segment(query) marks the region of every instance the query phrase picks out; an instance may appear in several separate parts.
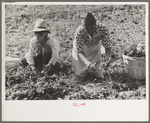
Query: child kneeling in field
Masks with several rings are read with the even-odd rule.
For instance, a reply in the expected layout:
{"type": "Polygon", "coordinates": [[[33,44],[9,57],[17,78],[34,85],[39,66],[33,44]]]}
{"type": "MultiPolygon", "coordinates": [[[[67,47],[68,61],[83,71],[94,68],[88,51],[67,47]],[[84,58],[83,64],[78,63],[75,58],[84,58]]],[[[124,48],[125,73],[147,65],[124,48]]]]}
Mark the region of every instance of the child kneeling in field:
{"type": "Polygon", "coordinates": [[[56,40],[50,35],[49,34],[50,32],[48,28],[47,30],[47,23],[46,21],[42,19],[38,19],[35,24],[33,32],[34,32],[34,37],[30,40],[29,45],[29,49],[27,53],[26,52],[24,59],[23,57],[20,61],[21,66],[26,67],[24,66],[30,65],[31,69],[36,72],[36,71],[39,67],[42,71],[42,69],[47,72],[51,70],[52,67],[57,69],[61,67],[61,65],[59,61],[59,57],[60,49],[59,42],[56,40]],[[44,69],[43,67],[44,64],[44,69]]]}

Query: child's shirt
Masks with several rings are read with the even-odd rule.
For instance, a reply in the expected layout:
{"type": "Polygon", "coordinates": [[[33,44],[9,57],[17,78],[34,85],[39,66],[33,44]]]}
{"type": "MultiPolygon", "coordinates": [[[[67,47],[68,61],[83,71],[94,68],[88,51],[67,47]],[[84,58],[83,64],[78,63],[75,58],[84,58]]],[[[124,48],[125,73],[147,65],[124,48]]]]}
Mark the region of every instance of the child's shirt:
{"type": "MultiPolygon", "coordinates": [[[[35,37],[33,37],[30,41],[29,46],[29,50],[25,55],[25,57],[27,61],[27,63],[31,65],[32,64],[34,65],[35,64],[34,61],[34,57],[35,57],[37,56],[39,51],[37,50],[39,50],[39,46],[35,37]]],[[[59,42],[51,36],[49,35],[48,34],[49,39],[47,40],[46,44],[51,46],[52,52],[52,56],[49,62],[50,64],[51,62],[54,66],[55,64],[58,60],[59,59],[59,55],[60,49],[59,42]]],[[[44,44],[43,46],[40,47],[44,48],[44,44]]]]}

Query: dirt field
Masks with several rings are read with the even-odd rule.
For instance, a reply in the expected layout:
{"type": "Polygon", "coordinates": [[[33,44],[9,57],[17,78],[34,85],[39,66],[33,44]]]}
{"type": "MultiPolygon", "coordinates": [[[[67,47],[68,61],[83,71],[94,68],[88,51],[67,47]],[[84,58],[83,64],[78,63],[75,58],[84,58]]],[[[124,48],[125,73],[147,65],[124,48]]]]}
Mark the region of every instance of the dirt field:
{"type": "Polygon", "coordinates": [[[35,75],[32,75],[29,68],[22,68],[18,66],[17,62],[6,62],[5,71],[5,95],[6,100],[137,100],[146,99],[146,84],[145,80],[138,80],[130,78],[125,72],[124,67],[122,56],[123,48],[129,46],[134,43],[138,44],[140,42],[145,40],[145,5],[81,5],[63,5],[59,6],[37,5],[6,5],[5,25],[5,29],[6,57],[18,58],[23,57],[26,51],[26,45],[33,35],[32,31],[34,26],[35,21],[39,18],[43,18],[48,21],[48,28],[50,28],[53,35],[59,40],[61,48],[61,59],[64,63],[66,69],[61,70],[59,73],[52,76],[44,76],[39,73],[35,75]],[[104,78],[103,80],[96,80],[95,78],[88,76],[86,81],[80,81],[74,74],[74,70],[72,66],[71,59],[72,43],[74,39],[74,33],[77,27],[81,24],[81,20],[88,11],[93,13],[98,21],[104,24],[108,29],[110,34],[112,55],[112,61],[107,67],[103,66],[104,78]]]}

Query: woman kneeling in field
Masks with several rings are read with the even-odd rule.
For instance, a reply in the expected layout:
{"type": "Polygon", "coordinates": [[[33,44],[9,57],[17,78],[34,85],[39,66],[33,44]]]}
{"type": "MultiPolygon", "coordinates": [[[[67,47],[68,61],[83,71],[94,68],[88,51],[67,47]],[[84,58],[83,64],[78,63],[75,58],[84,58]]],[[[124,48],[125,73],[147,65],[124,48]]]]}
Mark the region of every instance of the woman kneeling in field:
{"type": "Polygon", "coordinates": [[[44,66],[44,71],[50,71],[52,67],[56,68],[62,65],[58,62],[59,58],[60,47],[59,46],[59,42],[56,40],[50,35],[49,36],[50,31],[47,28],[47,22],[42,19],[38,19],[35,24],[33,32],[34,32],[34,36],[30,41],[29,45],[29,49],[27,53],[25,54],[25,58],[23,58],[20,60],[20,64],[24,67],[28,65],[30,65],[31,69],[36,72],[37,68],[41,68],[41,71],[43,68],[43,64],[44,66]]]}
{"type": "Polygon", "coordinates": [[[73,52],[72,50],[73,64],[74,66],[76,71],[75,72],[77,76],[83,77],[83,78],[88,76],[89,75],[95,76],[97,78],[101,78],[102,74],[102,69],[98,68],[100,67],[101,57],[101,44],[104,46],[105,50],[106,56],[104,61],[107,61],[109,59],[111,52],[109,45],[110,45],[110,41],[108,31],[106,27],[104,25],[96,23],[94,16],[90,13],[89,12],[85,18],[84,17],[83,24],[79,26],[76,30],[75,37],[75,39],[73,43],[73,52]]]}

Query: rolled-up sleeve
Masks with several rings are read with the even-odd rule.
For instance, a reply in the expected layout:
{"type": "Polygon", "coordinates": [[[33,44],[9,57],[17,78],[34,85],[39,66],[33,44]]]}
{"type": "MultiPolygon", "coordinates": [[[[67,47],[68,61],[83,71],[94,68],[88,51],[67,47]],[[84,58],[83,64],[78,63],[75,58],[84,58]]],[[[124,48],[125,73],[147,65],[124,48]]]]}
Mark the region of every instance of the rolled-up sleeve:
{"type": "Polygon", "coordinates": [[[101,34],[101,39],[102,45],[106,48],[110,47],[110,41],[108,29],[104,26],[102,26],[104,25],[100,26],[100,29],[102,33],[101,34]]]}
{"type": "Polygon", "coordinates": [[[60,46],[58,40],[57,40],[52,37],[51,37],[48,42],[49,46],[50,45],[52,49],[52,57],[49,62],[50,63],[54,65],[55,65],[55,63],[59,60],[60,46]]]}
{"type": "Polygon", "coordinates": [[[76,38],[75,43],[75,49],[78,51],[76,52],[80,52],[79,53],[83,51],[84,39],[84,33],[85,31],[80,27],[78,28],[77,29],[75,35],[75,40],[76,38]]]}
{"type": "Polygon", "coordinates": [[[32,65],[36,64],[34,62],[34,58],[36,55],[35,51],[34,50],[34,46],[35,48],[33,41],[34,40],[30,40],[29,46],[29,50],[25,55],[26,60],[29,65],[34,64],[32,65]]]}

